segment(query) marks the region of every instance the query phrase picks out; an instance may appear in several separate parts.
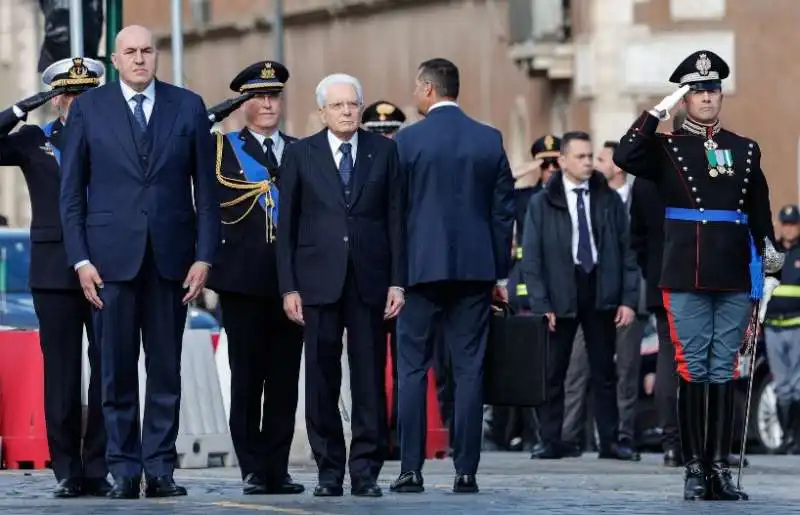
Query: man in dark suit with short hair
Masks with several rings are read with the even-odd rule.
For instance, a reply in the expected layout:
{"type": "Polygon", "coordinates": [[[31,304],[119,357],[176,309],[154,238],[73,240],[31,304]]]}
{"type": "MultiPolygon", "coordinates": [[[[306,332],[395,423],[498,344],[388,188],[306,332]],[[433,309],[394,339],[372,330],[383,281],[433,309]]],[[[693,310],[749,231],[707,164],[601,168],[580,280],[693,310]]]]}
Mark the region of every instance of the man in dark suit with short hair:
{"type": "Polygon", "coordinates": [[[352,398],[352,436],[349,465],[353,496],[377,497],[383,495],[377,482],[388,448],[384,375],[386,359],[385,321],[396,316],[404,304],[405,258],[403,218],[405,193],[394,140],[359,129],[364,94],[359,81],[350,75],[334,74],[322,80],[315,91],[321,118],[327,128],[286,148],[281,176],[278,241],[279,283],[287,316],[305,328],[306,392],[306,417],[309,440],[320,473],[314,496],[341,496],[346,463],[346,450],[338,404],[341,384],[342,331],[346,328],[352,398]]]}
{"type": "Polygon", "coordinates": [[[102,342],[103,408],[108,436],[107,463],[116,483],[109,496],[120,499],[139,497],[142,471],[146,479],[145,496],[154,497],[186,495],[186,489],[174,483],[173,472],[177,464],[176,438],[178,433],[181,392],[181,351],[188,304],[202,292],[218,244],[220,219],[214,174],[214,146],[205,105],[197,94],[156,80],[157,56],[153,35],[143,26],[128,26],[118,33],[112,59],[121,79],[82,94],[72,105],[62,161],[61,212],[68,261],[77,271],[84,294],[95,307],[96,333],[102,342]],[[140,440],[138,370],[140,334],[146,355],[147,383],[140,440]]]}
{"type": "Polygon", "coordinates": [[[401,474],[390,488],[397,492],[420,492],[424,489],[421,471],[424,461],[426,424],[425,403],[427,376],[437,335],[441,334],[450,352],[455,386],[454,411],[454,437],[455,492],[472,493],[479,491],[476,479],[482,441],[483,389],[483,364],[493,297],[508,302],[505,286],[511,263],[512,234],[515,212],[512,175],[499,131],[468,117],[457,104],[460,86],[458,68],[447,59],[432,59],[420,65],[416,80],[415,95],[419,111],[427,118],[401,131],[396,135],[403,171],[408,177],[408,200],[407,219],[409,259],[407,304],[398,321],[399,431],[401,446],[401,474]]]}

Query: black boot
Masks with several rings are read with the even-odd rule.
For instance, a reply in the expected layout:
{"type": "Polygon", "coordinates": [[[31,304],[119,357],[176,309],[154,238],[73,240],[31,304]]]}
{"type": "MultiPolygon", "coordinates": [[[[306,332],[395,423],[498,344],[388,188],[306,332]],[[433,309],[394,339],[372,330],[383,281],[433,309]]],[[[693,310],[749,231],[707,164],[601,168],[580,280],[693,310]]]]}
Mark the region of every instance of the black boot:
{"type": "Polygon", "coordinates": [[[788,453],[796,455],[800,455],[800,401],[795,401],[790,404],[789,430],[792,435],[792,445],[788,449],[788,453]]]}
{"type": "Polygon", "coordinates": [[[783,435],[781,444],[776,452],[779,454],[785,454],[791,450],[794,446],[794,411],[792,403],[783,402],[779,401],[777,407],[777,411],[779,422],[783,435]]]}
{"type": "Polygon", "coordinates": [[[733,418],[734,386],[732,382],[717,384],[709,384],[708,409],[708,434],[707,448],[710,464],[710,469],[708,473],[708,487],[711,500],[745,500],[749,498],[746,493],[738,489],[733,481],[728,460],[732,445],[734,417],[733,418]]]}
{"type": "Polygon", "coordinates": [[[685,471],[684,500],[696,500],[703,499],[706,494],[706,468],[703,458],[704,437],[706,414],[705,404],[706,390],[706,383],[694,383],[680,380],[678,399],[678,417],[681,445],[684,456],[685,471]]]}

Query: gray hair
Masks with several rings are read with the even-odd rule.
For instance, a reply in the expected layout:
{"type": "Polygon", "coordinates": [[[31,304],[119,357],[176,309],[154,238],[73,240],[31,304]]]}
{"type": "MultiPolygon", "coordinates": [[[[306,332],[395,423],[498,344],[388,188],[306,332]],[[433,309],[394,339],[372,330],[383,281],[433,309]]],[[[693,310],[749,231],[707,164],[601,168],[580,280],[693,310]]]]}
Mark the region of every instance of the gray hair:
{"type": "Polygon", "coordinates": [[[363,89],[359,80],[352,76],[345,74],[333,74],[327,76],[321,80],[317,87],[315,92],[317,103],[319,108],[323,108],[325,106],[328,89],[331,86],[335,84],[347,84],[352,86],[355,90],[359,104],[363,104],[363,89]]]}

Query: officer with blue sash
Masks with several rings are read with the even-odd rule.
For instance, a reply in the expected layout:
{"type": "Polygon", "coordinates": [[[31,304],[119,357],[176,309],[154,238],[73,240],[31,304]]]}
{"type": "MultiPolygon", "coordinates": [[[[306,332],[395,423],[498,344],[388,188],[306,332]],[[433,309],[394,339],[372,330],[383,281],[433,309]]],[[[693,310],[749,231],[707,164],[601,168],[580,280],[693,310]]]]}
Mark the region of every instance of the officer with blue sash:
{"type": "Polygon", "coordinates": [[[62,131],[67,121],[70,106],[78,94],[99,85],[104,69],[100,62],[87,58],[58,60],[43,71],[42,82],[51,89],[26,99],[0,113],[0,166],[15,166],[21,169],[29,191],[32,213],[30,232],[31,250],[29,279],[34,305],[39,321],[39,337],[43,355],[46,428],[53,472],[58,483],[54,492],[55,497],[66,498],[84,495],[103,496],[110,490],[105,459],[106,436],[101,409],[99,345],[95,341],[92,329],[91,306],[83,294],[76,275],[68,263],[63,242],[59,210],[60,149],[62,145],[62,131]],[[84,327],[88,336],[91,373],[88,400],[88,416],[85,435],[82,442],[82,346],[84,327]],[[49,100],[59,117],[42,127],[27,124],[11,135],[12,129],[32,111],[49,100]]]}
{"type": "Polygon", "coordinates": [[[613,161],[626,172],[654,181],[665,204],[663,265],[660,282],[679,379],[678,417],[685,464],[684,499],[746,500],[748,496],[733,483],[728,460],[733,438],[734,379],[738,378],[738,353],[755,302],[761,298],[764,274],[763,257],[773,246],[774,238],[767,181],[761,168],[761,151],[757,142],[723,128],[719,119],[723,99],[722,82],[729,74],[729,65],[712,51],[703,50],[693,53],[680,63],[669,79],[680,88],[638,118],[621,140],[613,161]],[[659,121],[669,119],[669,111],[680,102],[684,105],[688,115],[680,128],[671,134],[656,133],[659,121]]]}
{"type": "MultiPolygon", "coordinates": [[[[242,130],[216,135],[216,168],[222,211],[221,243],[207,286],[218,294],[222,312],[222,323],[227,335],[231,380],[230,429],[243,480],[243,493],[248,494],[299,494],[305,487],[294,482],[288,474],[288,461],[294,430],[302,345],[302,329],[288,320],[283,310],[278,287],[275,240],[279,225],[277,214],[279,199],[281,160],[285,147],[296,140],[278,130],[283,108],[282,92],[290,74],[285,66],[275,61],[259,61],[242,70],[230,84],[230,89],[240,94],[239,98],[223,104],[235,106],[245,96],[240,108],[245,126],[242,130]]],[[[231,110],[212,107],[209,111],[212,121],[219,122],[231,110]]]]}

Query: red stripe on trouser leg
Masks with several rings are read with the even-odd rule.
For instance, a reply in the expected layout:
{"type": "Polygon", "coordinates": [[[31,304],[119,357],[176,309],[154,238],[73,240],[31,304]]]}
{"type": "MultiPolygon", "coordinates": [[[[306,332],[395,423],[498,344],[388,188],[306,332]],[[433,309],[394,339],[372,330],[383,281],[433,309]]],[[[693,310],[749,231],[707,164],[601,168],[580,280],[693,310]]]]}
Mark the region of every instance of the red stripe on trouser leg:
{"type": "Polygon", "coordinates": [[[682,344],[679,338],[675,322],[670,306],[670,302],[669,291],[665,289],[662,292],[662,298],[666,313],[670,338],[673,344],[675,351],[675,356],[676,370],[680,377],[686,381],[691,381],[691,379],[682,344]]]}

